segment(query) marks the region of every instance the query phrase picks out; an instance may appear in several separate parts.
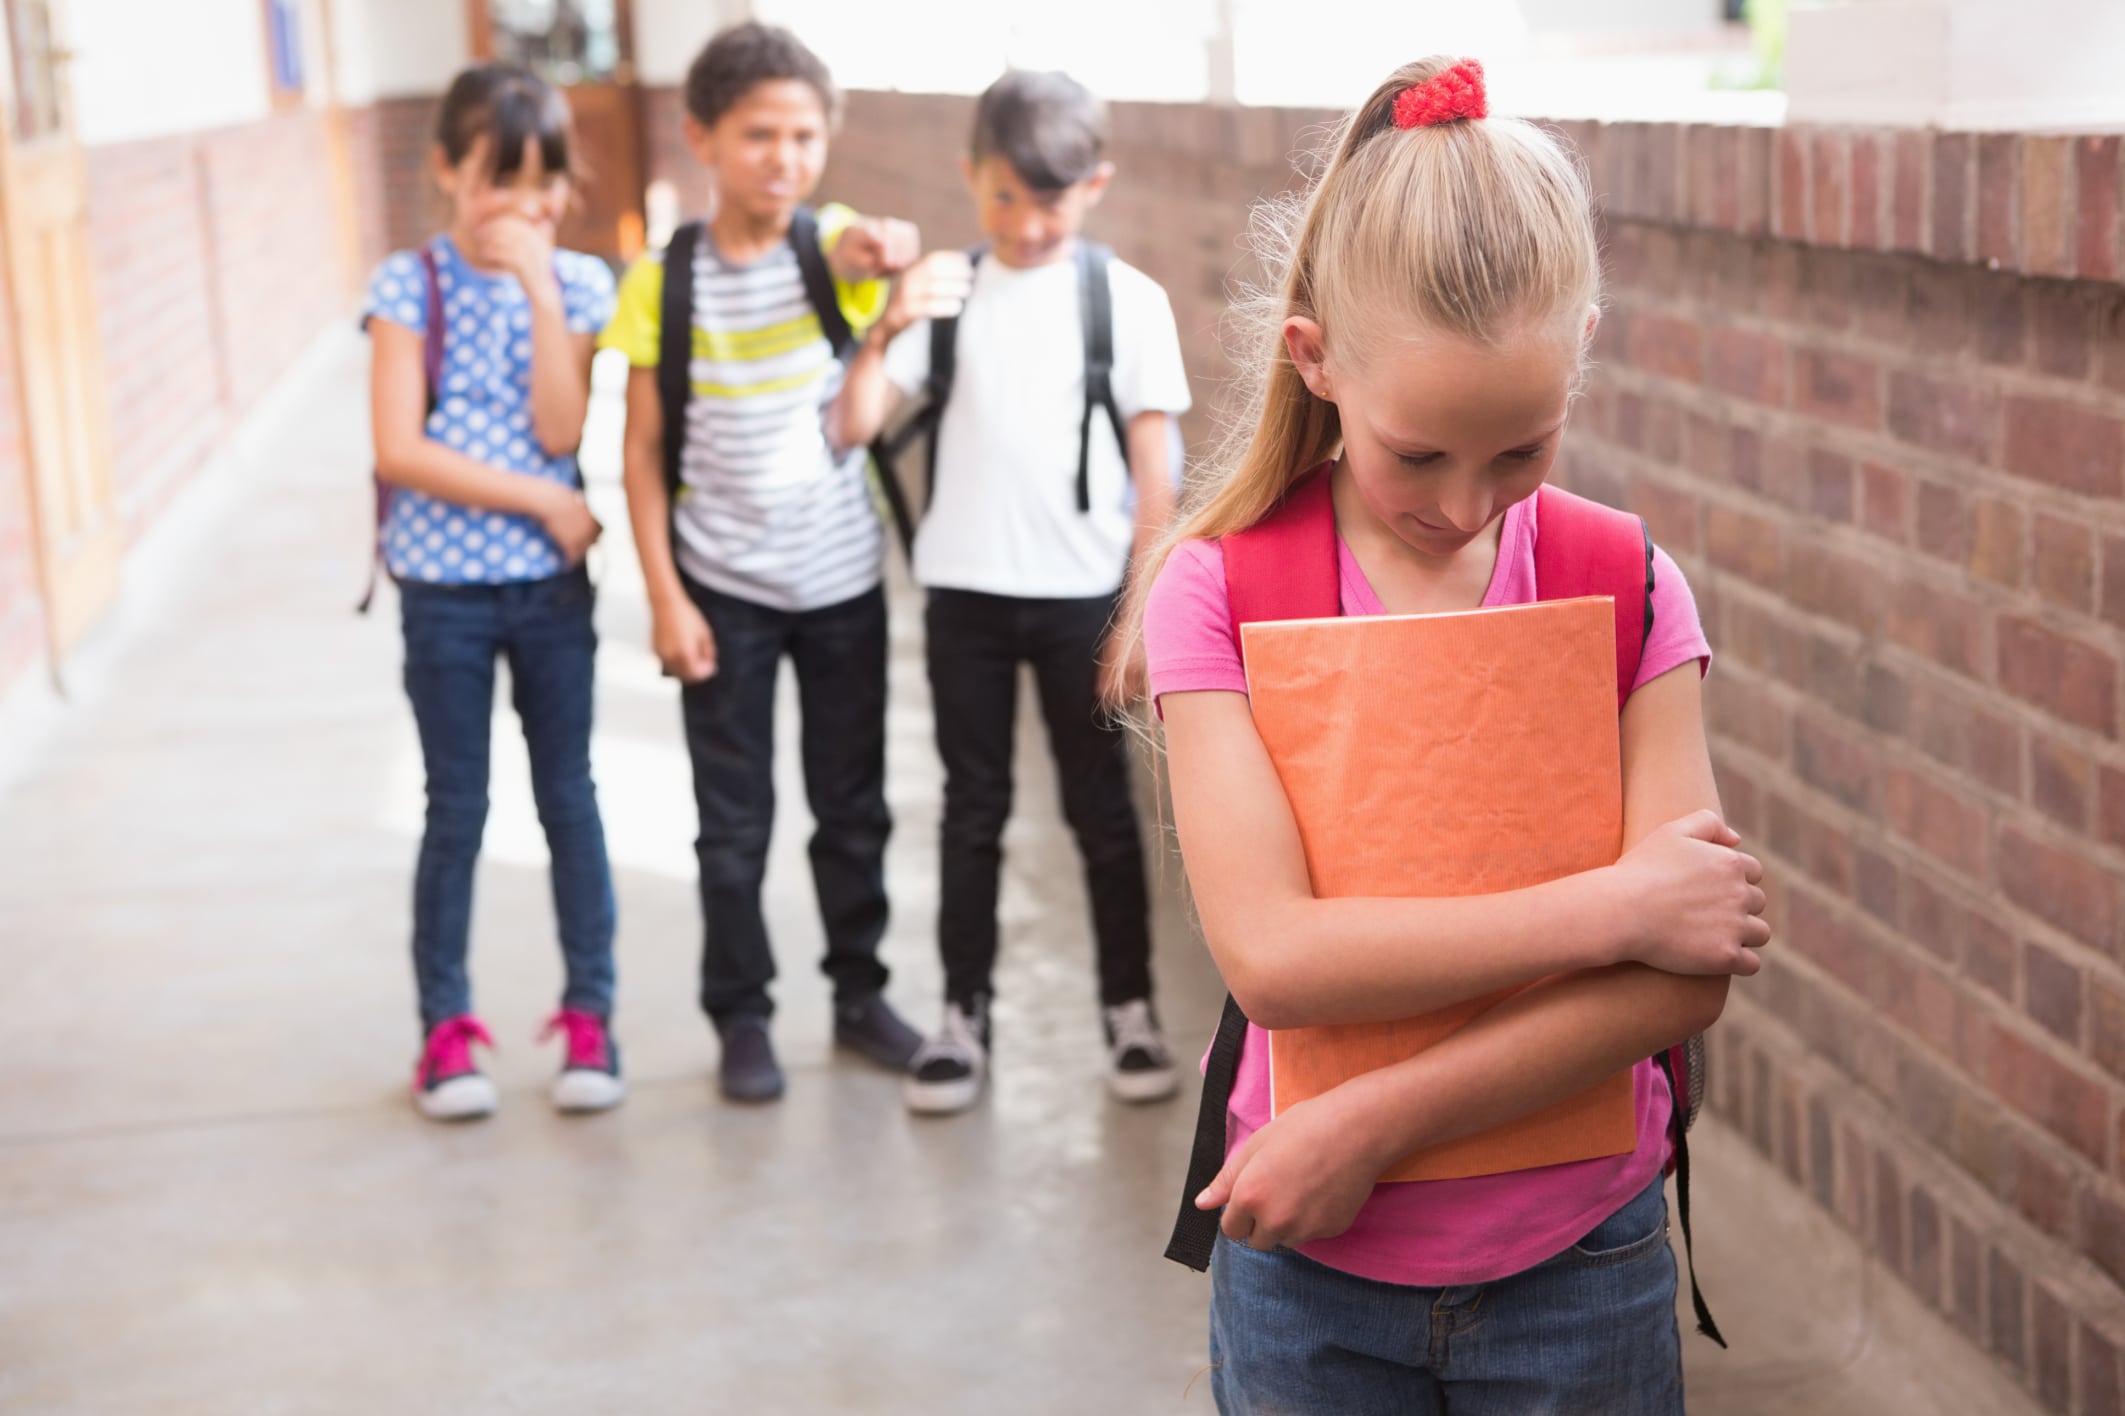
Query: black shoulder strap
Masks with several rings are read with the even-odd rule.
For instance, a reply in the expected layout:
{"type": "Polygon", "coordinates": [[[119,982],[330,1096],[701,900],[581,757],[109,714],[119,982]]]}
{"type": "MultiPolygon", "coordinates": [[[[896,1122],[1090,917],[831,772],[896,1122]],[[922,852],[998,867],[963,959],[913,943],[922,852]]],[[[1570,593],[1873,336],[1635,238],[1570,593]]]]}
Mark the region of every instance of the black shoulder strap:
{"type": "Polygon", "coordinates": [[[1228,993],[1204,1072],[1204,1082],[1186,1179],[1178,1213],[1165,1256],[1200,1273],[1208,1268],[1221,1221],[1221,1210],[1202,1210],[1194,1200],[1216,1177],[1225,1162],[1228,1110],[1248,1021],[1237,1002],[1228,993]]]}
{"type": "Polygon", "coordinates": [[[820,234],[815,214],[809,208],[799,207],[794,213],[788,237],[799,265],[807,297],[837,360],[847,357],[855,345],[854,333],[841,306],[832,272],[820,243],[820,234]]]}
{"type": "Polygon", "coordinates": [[[1114,252],[1104,245],[1080,239],[1077,254],[1085,352],[1085,387],[1086,403],[1081,423],[1077,481],[1077,501],[1079,513],[1090,513],[1089,450],[1094,411],[1103,409],[1113,430],[1125,467],[1129,459],[1125,426],[1114,397],[1111,378],[1114,358],[1113,304],[1109,270],[1114,252]]]}
{"type": "Polygon", "coordinates": [[[691,392],[692,341],[695,254],[702,231],[701,222],[684,223],[673,232],[664,255],[660,315],[657,385],[663,420],[664,479],[668,494],[676,500],[683,484],[681,464],[685,439],[687,407],[691,392]]]}
{"type": "MultiPolygon", "coordinates": [[[[905,548],[912,554],[915,519],[898,482],[896,469],[903,453],[918,436],[927,438],[923,504],[925,512],[935,489],[940,428],[956,377],[957,317],[933,319],[930,323],[929,370],[915,411],[891,436],[882,437],[872,445],[872,455],[881,476],[889,506],[905,548]]],[[[967,252],[971,263],[978,265],[986,248],[978,245],[967,252]]]]}

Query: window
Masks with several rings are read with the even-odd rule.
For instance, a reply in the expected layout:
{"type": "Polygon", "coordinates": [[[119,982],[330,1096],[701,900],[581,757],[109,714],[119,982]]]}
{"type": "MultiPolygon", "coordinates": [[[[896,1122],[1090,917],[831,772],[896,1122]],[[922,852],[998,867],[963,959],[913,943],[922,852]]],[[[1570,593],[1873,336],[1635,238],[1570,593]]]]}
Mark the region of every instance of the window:
{"type": "Polygon", "coordinates": [[[56,70],[57,60],[50,8],[46,0],[0,0],[0,9],[4,9],[13,71],[12,102],[7,105],[10,130],[19,141],[28,141],[62,132],[65,122],[56,70]]]}
{"type": "Polygon", "coordinates": [[[306,87],[302,32],[301,0],[265,0],[266,40],[270,87],[276,107],[296,106],[303,101],[306,87]]]}
{"type": "Polygon", "coordinates": [[[487,0],[486,9],[493,58],[526,67],[559,86],[626,82],[624,33],[629,18],[624,0],[487,0]]]}

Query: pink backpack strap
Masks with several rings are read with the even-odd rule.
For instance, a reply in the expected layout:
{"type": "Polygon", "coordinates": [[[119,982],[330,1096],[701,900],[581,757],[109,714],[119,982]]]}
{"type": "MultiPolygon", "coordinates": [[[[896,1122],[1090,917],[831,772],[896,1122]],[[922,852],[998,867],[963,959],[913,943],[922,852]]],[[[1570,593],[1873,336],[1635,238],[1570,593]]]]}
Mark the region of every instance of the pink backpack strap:
{"type": "Polygon", "coordinates": [[[1613,598],[1616,618],[1617,684],[1619,711],[1633,689],[1652,622],[1653,546],[1643,519],[1545,484],[1537,493],[1537,519],[1534,555],[1537,598],[1546,601],[1605,595],[1613,598]]]}
{"type": "Polygon", "coordinates": [[[1339,563],[1330,479],[1325,466],[1309,472],[1287,492],[1279,506],[1254,527],[1222,537],[1225,581],[1236,642],[1243,624],[1266,621],[1335,617],[1340,614],[1339,563]]]}

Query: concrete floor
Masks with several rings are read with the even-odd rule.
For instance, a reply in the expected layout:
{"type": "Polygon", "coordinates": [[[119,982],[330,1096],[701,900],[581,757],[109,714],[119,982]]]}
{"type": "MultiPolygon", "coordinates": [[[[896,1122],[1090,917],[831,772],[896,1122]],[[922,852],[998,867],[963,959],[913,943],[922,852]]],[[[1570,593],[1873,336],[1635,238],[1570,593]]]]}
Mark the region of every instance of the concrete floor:
{"type": "MultiPolygon", "coordinates": [[[[8,1066],[0,1085],[0,1412],[114,1413],[562,1412],[1031,1413],[1206,1411],[1203,1280],[1159,1259],[1194,1103],[1130,1110],[1103,1096],[1081,890],[1041,752],[1029,752],[1010,850],[996,1088],[981,1111],[946,1123],[910,1120],[891,1077],[831,1055],[794,770],[771,868],[771,915],[785,968],[778,1035],[793,1077],[784,1104],[741,1111],[714,1097],[709,1034],[692,1003],[697,941],[687,774],[672,688],[656,676],[614,480],[614,400],[601,397],[590,441],[594,496],[612,531],[602,561],[599,771],[621,902],[619,1025],[635,1094],[618,1114],[562,1121],[542,1097],[555,1056],[529,1039],[559,986],[542,858],[514,724],[504,715],[474,944],[480,1008],[499,1035],[500,1117],[449,1130],[416,1120],[402,1091],[416,1046],[404,918],[420,805],[417,747],[398,687],[395,603],[355,618],[367,520],[362,345],[329,336],[132,568],[128,605],[77,666],[67,707],[25,688],[0,713],[0,973],[10,1005],[8,1066]]],[[[1688,1340],[1692,1409],[1704,1413],[2020,1412],[2020,1397],[1729,1136],[1709,1127],[1701,1140],[1701,1271],[1735,1351],[1688,1340]]],[[[931,945],[937,788],[910,596],[900,595],[892,731],[895,998],[926,1025],[940,976],[931,945]]],[[[1219,987],[1187,925],[1171,861],[1162,864],[1158,964],[1168,1025],[1192,1049],[1214,1023],[1219,987]]]]}

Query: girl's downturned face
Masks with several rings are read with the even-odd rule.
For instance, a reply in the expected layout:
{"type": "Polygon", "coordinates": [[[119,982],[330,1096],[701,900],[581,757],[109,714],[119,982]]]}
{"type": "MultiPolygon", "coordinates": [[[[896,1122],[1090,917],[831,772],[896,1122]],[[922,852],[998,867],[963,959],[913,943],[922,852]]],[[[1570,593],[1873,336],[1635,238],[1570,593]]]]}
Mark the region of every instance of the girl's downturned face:
{"type": "Polygon", "coordinates": [[[499,179],[492,175],[492,161],[487,149],[488,139],[480,138],[460,163],[452,166],[439,156],[438,178],[453,206],[454,224],[464,229],[476,228],[497,217],[513,216],[540,227],[551,237],[567,213],[572,185],[566,172],[546,172],[538,143],[529,140],[515,170],[499,179]]]}
{"type": "Polygon", "coordinates": [[[1467,547],[1509,508],[1538,490],[1554,466],[1580,364],[1583,328],[1549,322],[1531,323],[1497,346],[1445,334],[1387,344],[1363,363],[1339,364],[1331,358],[1309,369],[1295,338],[1292,351],[1314,392],[1338,405],[1348,473],[1365,506],[1411,550],[1445,559],[1467,547]]]}

